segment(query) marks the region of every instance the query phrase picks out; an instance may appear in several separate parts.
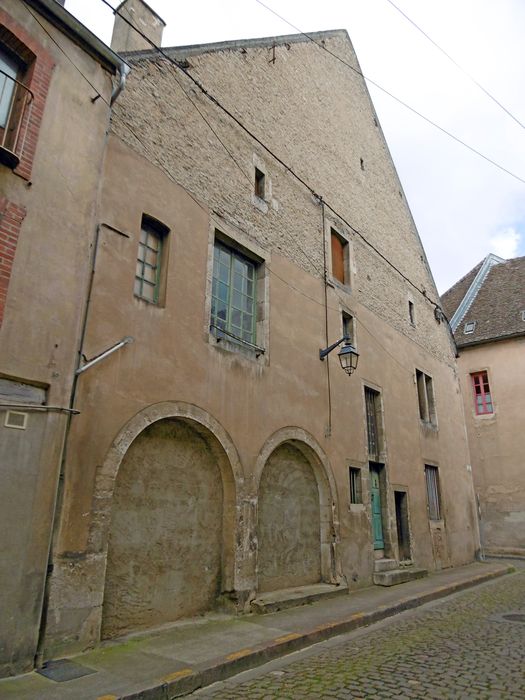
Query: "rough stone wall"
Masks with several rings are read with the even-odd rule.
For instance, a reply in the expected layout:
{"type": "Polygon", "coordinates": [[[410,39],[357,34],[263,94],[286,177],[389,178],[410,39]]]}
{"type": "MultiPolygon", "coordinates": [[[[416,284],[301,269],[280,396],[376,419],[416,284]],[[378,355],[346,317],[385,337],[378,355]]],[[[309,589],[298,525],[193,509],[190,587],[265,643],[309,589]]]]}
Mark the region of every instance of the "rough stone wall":
{"type": "Polygon", "coordinates": [[[321,577],[319,493],[314,473],[305,456],[295,447],[285,444],[275,450],[268,460],[262,475],[259,492],[258,529],[258,575],[260,592],[310,584],[319,582],[321,577]]]}
{"type": "Polygon", "coordinates": [[[204,439],[191,428],[180,421],[160,421],[147,428],[132,444],[119,470],[114,497],[104,602],[102,636],[107,637],[168,622],[211,608],[219,591],[222,547],[222,485],[219,469],[204,439]]]}
{"type": "MultiPolygon", "coordinates": [[[[363,304],[440,359],[451,358],[451,345],[447,330],[435,322],[432,306],[350,228],[358,231],[420,289],[439,301],[427,262],[365,86],[360,76],[305,39],[277,43],[274,63],[272,45],[241,47],[203,52],[173,52],[174,57],[189,60],[189,72],[320,195],[326,200],[326,224],[334,223],[352,241],[352,293],[363,304]],[[408,316],[408,298],[414,302],[417,322],[414,328],[408,316]],[[350,227],[331,211],[330,206],[343,216],[350,227]]],[[[171,177],[272,251],[279,252],[315,276],[323,277],[322,211],[310,192],[214,105],[168,61],[150,54],[151,58],[135,58],[126,91],[116,105],[112,128],[125,142],[163,168],[171,177]],[[268,191],[264,208],[252,202],[254,163],[265,171],[268,191]],[[229,152],[227,152],[197,112],[193,102],[211,125],[229,152]]],[[[345,31],[322,35],[325,46],[358,70],[358,64],[345,31]]],[[[348,297],[347,288],[340,295],[348,297]]]]}

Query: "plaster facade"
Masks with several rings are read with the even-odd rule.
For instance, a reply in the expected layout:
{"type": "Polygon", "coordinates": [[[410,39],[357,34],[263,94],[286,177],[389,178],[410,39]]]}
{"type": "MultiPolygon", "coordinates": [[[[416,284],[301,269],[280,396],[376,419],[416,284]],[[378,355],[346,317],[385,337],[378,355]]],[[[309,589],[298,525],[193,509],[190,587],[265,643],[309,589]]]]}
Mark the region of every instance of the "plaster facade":
{"type": "Polygon", "coordinates": [[[492,554],[525,555],[525,472],[524,468],[525,438],[523,431],[523,392],[522,379],[525,375],[525,338],[521,337],[462,348],[458,361],[475,485],[479,498],[481,518],[481,541],[485,551],[492,554]],[[476,415],[471,374],[485,370],[489,376],[494,408],[493,414],[476,415]]]}
{"type": "Polygon", "coordinates": [[[15,51],[26,68],[21,80],[32,93],[31,110],[22,114],[24,143],[18,152],[19,162],[15,169],[0,163],[0,490],[2,500],[0,510],[1,551],[0,564],[0,676],[32,669],[37,650],[61,458],[80,337],[83,310],[90,269],[90,254],[95,232],[97,195],[109,118],[109,104],[115,67],[106,63],[60,22],[62,7],[47,15],[39,4],[5,0],[0,11],[0,51],[15,51]],[[80,71],[92,85],[79,77],[80,71]],[[92,101],[98,91],[100,99],[92,101]]]}
{"type": "MultiPolygon", "coordinates": [[[[101,187],[100,228],[84,345],[85,355],[95,355],[113,339],[131,335],[135,340],[80,377],[76,405],[81,412],[71,425],[64,491],[50,591],[45,651],[48,656],[84,648],[113,633],[107,614],[112,598],[112,544],[120,529],[120,472],[143,432],[158,421],[183,419],[202,427],[188,445],[193,470],[203,470],[212,451],[222,474],[222,535],[213,546],[222,563],[215,604],[246,612],[257,592],[316,581],[353,588],[370,585],[377,556],[399,559],[395,491],[405,494],[405,529],[412,563],[431,569],[462,564],[472,560],[480,544],[461,399],[451,336],[428,299],[438,299],[426,259],[363,81],[300,36],[167,51],[190,65],[189,70],[323,197],[324,204],[186,79],[164,60],[144,52],[127,56],[133,68],[125,91],[115,107],[101,187]],[[257,294],[255,342],[250,345],[218,335],[209,329],[215,240],[255,262],[257,294]],[[373,552],[365,387],[377,389],[381,399],[382,463],[381,491],[384,549],[373,552]],[[133,294],[143,215],[164,225],[162,266],[158,301],[151,304],[133,294]],[[352,316],[354,340],[360,355],[358,370],[348,379],[334,353],[321,363],[318,351],[342,336],[342,311],[352,316]],[[436,421],[429,425],[420,419],[416,368],[432,379],[436,421]],[[342,284],[331,275],[330,242],[331,228],[347,243],[348,276],[342,284]],[[442,517],[429,522],[425,464],[438,468],[442,517]],[[350,502],[349,466],[359,470],[360,502],[350,502]],[[184,91],[196,102],[230,152],[230,157],[195,111],[184,91]],[[265,178],[264,193],[254,191],[255,167],[265,178]]],[[[149,615],[149,625],[171,622],[185,612],[183,590],[201,587],[201,574],[181,529],[173,551],[184,552],[184,582],[172,587],[172,610],[149,615]]],[[[139,548],[155,547],[139,520],[147,513],[138,485],[150,483],[148,498],[157,498],[155,472],[160,443],[140,463],[140,476],[128,481],[128,504],[137,485],[133,541],[139,548]]],[[[315,36],[356,67],[357,62],[346,32],[336,31],[315,36]]],[[[163,498],[174,504],[179,461],[164,457],[163,498]]],[[[199,507],[212,516],[220,489],[205,487],[199,507]]],[[[157,586],[156,565],[147,571],[139,589],[157,586]]]]}
{"type": "MultiPolygon", "coordinates": [[[[271,150],[264,148],[169,62],[145,51],[126,56],[133,69],[112,113],[111,133],[106,140],[112,74],[74,42],[66,47],[103,97],[96,100],[44,35],[41,39],[58,66],[49,90],[56,90],[43,117],[40,139],[52,149],[37,148],[31,188],[4,172],[6,197],[28,211],[21,226],[2,328],[1,369],[13,397],[15,378],[44,391],[47,404],[76,411],[69,421],[63,412],[44,412],[55,420],[52,439],[43,439],[45,425],[38,426],[32,453],[9,443],[29,464],[27,481],[46,514],[28,513],[24,484],[14,487],[11,518],[26,518],[25,537],[40,536],[38,559],[25,541],[13,539],[6,557],[14,559],[16,547],[38,565],[39,598],[24,629],[32,641],[6,672],[26,669],[34,655],[39,628],[41,658],[68,654],[129,631],[142,630],[221,606],[243,613],[259,592],[320,581],[352,589],[372,584],[375,559],[387,557],[430,569],[472,562],[479,543],[469,455],[452,339],[435,306],[439,297],[363,79],[300,35],[167,50],[271,150]],[[211,328],[215,244],[232,251],[253,270],[253,342],[242,342],[211,328]],[[137,257],[144,246],[144,218],[159,232],[161,254],[155,294],[149,301],[136,295],[137,257]],[[341,370],[335,351],[321,362],[318,351],[342,337],[345,322],[361,357],[351,378],[341,370]],[[373,549],[370,462],[378,468],[382,547],[373,549]],[[439,470],[439,518],[429,519],[426,467],[439,470]],[[371,451],[365,388],[377,391],[378,448],[371,451]],[[422,416],[417,370],[432,383],[432,421],[422,416]],[[113,346],[121,337],[133,339],[76,377],[77,366],[113,346]],[[344,275],[333,274],[331,235],[338,236],[344,275]],[[45,593],[43,587],[53,519],[55,530],[45,593]],[[404,539],[400,548],[398,520],[403,517],[404,539]],[[57,118],[62,101],[72,113],[57,118]],[[214,126],[211,132],[194,107],[214,126]]],[[[314,34],[315,39],[358,69],[357,60],[345,31],[314,34]]],[[[16,597],[13,587],[5,589],[5,605],[16,597]]],[[[26,583],[20,597],[28,601],[26,583]]]]}

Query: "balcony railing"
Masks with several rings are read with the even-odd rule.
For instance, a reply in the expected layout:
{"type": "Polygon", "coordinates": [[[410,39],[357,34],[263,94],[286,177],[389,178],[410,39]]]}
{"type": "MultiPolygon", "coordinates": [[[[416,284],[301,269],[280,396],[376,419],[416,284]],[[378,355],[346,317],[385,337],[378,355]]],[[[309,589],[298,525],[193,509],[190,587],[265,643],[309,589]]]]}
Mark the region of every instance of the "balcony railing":
{"type": "Polygon", "coordinates": [[[34,98],[33,92],[15,78],[0,69],[0,162],[14,169],[22,159],[34,98]]]}

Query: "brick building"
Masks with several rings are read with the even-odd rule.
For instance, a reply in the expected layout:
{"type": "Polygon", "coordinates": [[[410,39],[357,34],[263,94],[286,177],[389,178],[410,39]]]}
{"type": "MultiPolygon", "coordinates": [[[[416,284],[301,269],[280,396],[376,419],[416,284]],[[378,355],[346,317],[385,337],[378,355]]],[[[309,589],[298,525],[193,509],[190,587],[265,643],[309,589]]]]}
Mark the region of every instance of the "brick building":
{"type": "MultiPolygon", "coordinates": [[[[97,187],[71,199],[71,206],[83,206],[91,249],[78,249],[78,263],[89,279],[75,304],[84,310],[79,356],[102,359],[78,375],[67,438],[41,639],[44,658],[71,652],[126,632],[146,629],[223,606],[243,613],[269,596],[344,594],[371,583],[388,584],[473,560],[480,543],[454,348],[428,264],[347,33],[342,30],[290,36],[165,49],[163,55],[129,31],[129,24],[117,15],[113,44],[133,69],[113,109],[109,137],[97,132],[97,187]],[[349,377],[339,365],[358,353],[358,366],[349,377]],[[336,346],[323,360],[319,351],[336,346]]],[[[117,10],[160,45],[163,22],[142,0],[127,0],[117,10]]],[[[75,371],[73,343],[69,376],[75,371]]]]}
{"type": "Polygon", "coordinates": [[[525,469],[524,464],[525,442],[523,423],[525,360],[525,257],[506,260],[490,254],[442,296],[443,307],[450,319],[459,352],[458,363],[475,484],[480,506],[482,544],[486,553],[525,555],[525,469]]]}

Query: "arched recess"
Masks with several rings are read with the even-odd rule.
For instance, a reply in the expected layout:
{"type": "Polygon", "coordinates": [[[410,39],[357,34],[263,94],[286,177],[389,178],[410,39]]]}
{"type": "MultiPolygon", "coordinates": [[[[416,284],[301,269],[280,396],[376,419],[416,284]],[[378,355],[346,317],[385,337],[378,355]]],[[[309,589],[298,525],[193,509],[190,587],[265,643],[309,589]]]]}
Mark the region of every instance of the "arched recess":
{"type": "Polygon", "coordinates": [[[95,514],[90,535],[92,551],[98,548],[104,559],[103,607],[100,611],[100,626],[103,637],[111,637],[135,629],[150,627],[199,611],[212,596],[235,589],[237,500],[243,489],[244,478],[237,452],[229,436],[215,419],[198,407],[180,402],[166,402],[148,407],[132,418],[119,433],[97,475],[95,490],[95,514]]]}
{"type": "Polygon", "coordinates": [[[258,496],[257,535],[258,543],[257,566],[258,589],[262,591],[305,585],[319,581],[339,583],[342,577],[337,543],[339,529],[336,486],[328,459],[314,438],[304,430],[294,427],[287,427],[276,432],[267,440],[257,458],[253,487],[258,496]]]}

